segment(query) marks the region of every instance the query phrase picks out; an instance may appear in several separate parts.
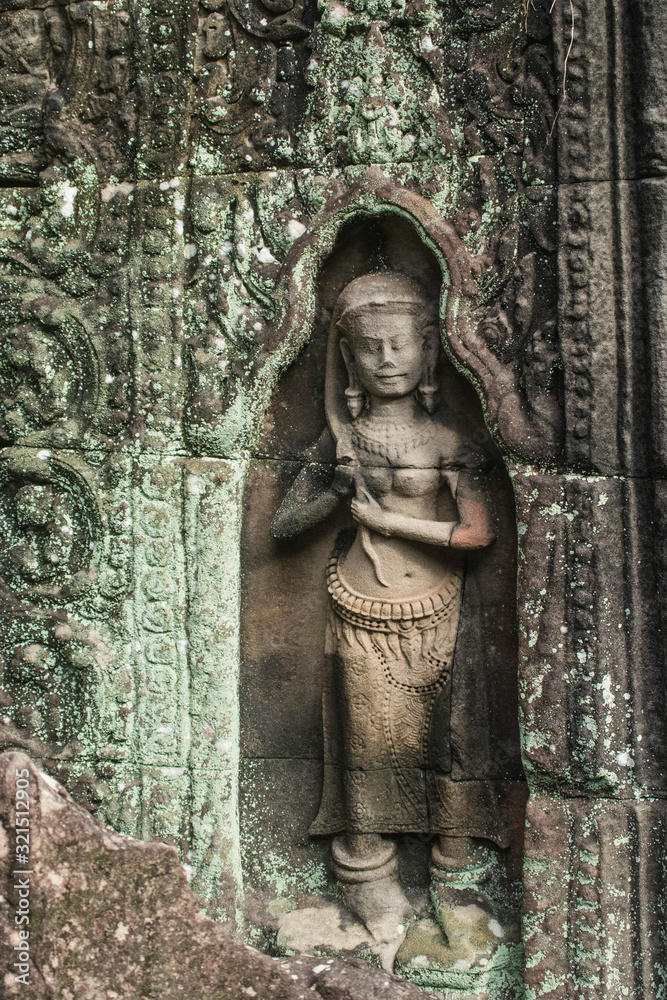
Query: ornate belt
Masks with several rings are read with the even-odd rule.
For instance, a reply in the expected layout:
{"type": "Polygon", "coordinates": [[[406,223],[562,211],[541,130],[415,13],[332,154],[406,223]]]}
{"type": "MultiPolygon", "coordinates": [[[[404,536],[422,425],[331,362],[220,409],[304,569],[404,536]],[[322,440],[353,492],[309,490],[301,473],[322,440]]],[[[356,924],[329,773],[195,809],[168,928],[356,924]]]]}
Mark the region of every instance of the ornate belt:
{"type": "Polygon", "coordinates": [[[429,594],[401,601],[388,601],[364,596],[355,592],[344,583],[338,572],[339,555],[335,551],[330,558],[327,568],[327,585],[336,613],[347,621],[368,629],[387,631],[400,631],[407,628],[421,628],[430,627],[445,618],[456,608],[462,580],[462,572],[457,569],[451,571],[429,594]]]}

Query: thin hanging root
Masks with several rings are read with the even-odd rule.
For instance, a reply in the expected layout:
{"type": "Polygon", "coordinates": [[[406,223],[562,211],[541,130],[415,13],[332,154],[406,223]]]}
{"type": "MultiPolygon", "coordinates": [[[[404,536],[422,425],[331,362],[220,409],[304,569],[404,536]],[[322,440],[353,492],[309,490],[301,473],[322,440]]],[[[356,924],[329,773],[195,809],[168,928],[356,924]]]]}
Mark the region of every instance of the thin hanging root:
{"type": "MultiPolygon", "coordinates": [[[[567,79],[568,63],[573,46],[575,37],[575,12],[573,0],[569,0],[571,16],[571,27],[569,44],[564,63],[562,91],[564,101],[567,97],[567,92],[566,87],[567,79]]],[[[549,12],[551,14],[556,6],[557,0],[553,0],[549,12]]]]}
{"type": "MultiPolygon", "coordinates": [[[[549,144],[553,136],[556,124],[561,111],[562,107],[568,96],[567,91],[567,81],[568,65],[575,38],[575,12],[573,0],[569,0],[571,19],[570,39],[564,62],[562,88],[562,98],[550,129],[545,146],[549,144]]],[[[552,14],[558,0],[553,0],[548,13],[552,14]]],[[[527,0],[526,7],[526,20],[529,8],[532,4],[533,0],[527,0]]]]}
{"type": "Polygon", "coordinates": [[[524,29],[527,34],[528,26],[528,18],[529,12],[531,7],[534,7],[534,0],[526,0],[524,10],[525,16],[524,25],[524,29]]]}

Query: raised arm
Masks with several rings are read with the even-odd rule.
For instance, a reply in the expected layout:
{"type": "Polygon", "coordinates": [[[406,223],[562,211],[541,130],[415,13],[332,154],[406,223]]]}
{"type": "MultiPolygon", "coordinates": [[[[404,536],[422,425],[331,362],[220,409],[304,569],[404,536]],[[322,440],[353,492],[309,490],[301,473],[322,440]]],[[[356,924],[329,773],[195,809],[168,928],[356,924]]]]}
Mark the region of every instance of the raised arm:
{"type": "Polygon", "coordinates": [[[292,537],[325,520],[338,506],[343,498],[351,496],[354,490],[354,474],[352,468],[341,465],[337,466],[332,480],[330,459],[336,454],[330,436],[327,430],[307,456],[309,460],[298,475],[274,516],[271,526],[271,535],[276,538],[292,537]]]}
{"type": "Polygon", "coordinates": [[[333,478],[329,485],[324,485],[331,477],[330,467],[310,464],[303,468],[285,497],[274,517],[271,526],[271,533],[274,538],[284,538],[294,536],[326,519],[338,506],[343,498],[351,496],[354,488],[352,471],[343,466],[337,466],[333,478]]]}

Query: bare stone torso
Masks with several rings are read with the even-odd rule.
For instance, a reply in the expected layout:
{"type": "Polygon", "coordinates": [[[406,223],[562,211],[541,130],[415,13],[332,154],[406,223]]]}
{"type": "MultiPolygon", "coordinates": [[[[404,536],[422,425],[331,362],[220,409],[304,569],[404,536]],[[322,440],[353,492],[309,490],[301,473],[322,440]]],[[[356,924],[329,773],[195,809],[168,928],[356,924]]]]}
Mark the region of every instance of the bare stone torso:
{"type": "MultiPolygon", "coordinates": [[[[352,461],[357,469],[355,480],[357,497],[364,491],[386,511],[428,521],[438,520],[438,500],[441,489],[450,491],[441,471],[452,459],[458,443],[457,436],[431,417],[418,418],[406,425],[398,426],[389,422],[373,420],[370,416],[359,420],[360,426],[339,450],[339,456],[352,461]]],[[[439,585],[457,563],[457,556],[441,548],[394,536],[387,537],[369,529],[360,529],[351,548],[340,563],[339,571],[347,586],[361,595],[394,600],[427,594],[439,585]],[[369,543],[374,555],[374,562],[368,554],[369,543]]]]}

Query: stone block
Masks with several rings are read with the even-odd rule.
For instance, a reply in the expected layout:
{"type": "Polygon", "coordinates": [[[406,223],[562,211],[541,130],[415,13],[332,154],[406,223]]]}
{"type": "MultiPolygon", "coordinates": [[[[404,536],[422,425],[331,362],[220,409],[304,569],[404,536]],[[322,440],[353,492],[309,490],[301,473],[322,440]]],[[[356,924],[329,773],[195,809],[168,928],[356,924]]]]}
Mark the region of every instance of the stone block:
{"type": "Polygon", "coordinates": [[[513,477],[520,537],[519,581],[520,683],[524,741],[523,753],[529,783],[537,789],[560,788],[576,794],[615,796],[662,794],[664,780],[662,727],[664,718],[663,687],[652,638],[654,629],[650,596],[629,598],[628,589],[637,569],[638,526],[649,521],[653,494],[649,482],[612,477],[550,476],[517,472],[513,477]]]}
{"type": "Polygon", "coordinates": [[[660,857],[667,818],[662,798],[639,801],[580,797],[559,799],[537,794],[532,796],[528,806],[524,871],[524,929],[527,995],[531,998],[548,997],[556,1000],[576,994],[589,999],[660,995],[665,983],[664,939],[658,929],[662,919],[665,879],[660,857]]]}
{"type": "Polygon", "coordinates": [[[249,996],[270,996],[280,1000],[303,1000],[314,995],[336,1000],[355,1000],[429,997],[416,988],[361,963],[323,962],[304,956],[279,962],[241,944],[201,911],[173,848],[161,843],[145,843],[117,833],[95,822],[55,781],[38,770],[24,753],[0,755],[0,877],[3,883],[0,904],[0,959],[3,971],[3,996],[18,998],[27,987],[38,1000],[56,995],[112,1000],[119,995],[132,1000],[157,989],[166,1000],[186,993],[207,1000],[244,1000],[249,996]]]}

